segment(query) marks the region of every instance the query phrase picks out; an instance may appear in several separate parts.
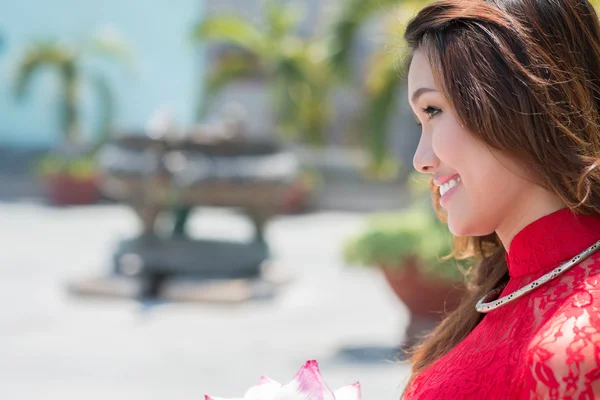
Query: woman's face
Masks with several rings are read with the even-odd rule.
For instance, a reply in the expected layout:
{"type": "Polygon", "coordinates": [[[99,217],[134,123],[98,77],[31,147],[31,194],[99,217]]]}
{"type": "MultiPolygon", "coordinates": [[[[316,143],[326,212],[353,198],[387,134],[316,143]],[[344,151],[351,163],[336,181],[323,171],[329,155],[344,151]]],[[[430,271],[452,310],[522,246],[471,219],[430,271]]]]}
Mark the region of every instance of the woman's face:
{"type": "Polygon", "coordinates": [[[431,174],[434,182],[441,194],[440,204],[447,214],[449,230],[456,236],[480,236],[492,233],[505,224],[517,204],[521,204],[535,194],[535,185],[512,171],[522,172],[515,162],[492,151],[465,128],[456,117],[448,102],[436,84],[426,55],[421,51],[416,51],[409,70],[408,81],[409,102],[422,128],[419,144],[414,157],[414,167],[421,172],[431,174]]]}

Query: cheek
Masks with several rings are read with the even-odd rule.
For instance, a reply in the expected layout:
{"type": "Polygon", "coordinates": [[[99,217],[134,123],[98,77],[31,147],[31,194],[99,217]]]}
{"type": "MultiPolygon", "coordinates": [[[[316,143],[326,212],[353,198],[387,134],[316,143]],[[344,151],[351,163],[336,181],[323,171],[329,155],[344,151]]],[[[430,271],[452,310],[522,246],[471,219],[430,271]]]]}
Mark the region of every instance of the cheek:
{"type": "Polygon", "coordinates": [[[456,126],[453,124],[440,124],[432,134],[432,149],[442,164],[462,175],[459,169],[464,162],[464,157],[468,150],[469,145],[467,136],[468,134],[459,130],[462,128],[456,126]]]}
{"type": "Polygon", "coordinates": [[[456,120],[452,119],[445,124],[440,124],[439,129],[432,133],[432,148],[442,164],[450,170],[445,172],[455,172],[459,174],[467,185],[476,185],[480,187],[486,183],[493,184],[488,178],[495,175],[501,167],[500,163],[484,144],[479,141],[469,132],[460,126],[456,120]]]}
{"type": "Polygon", "coordinates": [[[449,124],[436,126],[437,130],[432,132],[432,147],[440,162],[444,172],[455,172],[461,175],[463,182],[463,191],[459,202],[451,206],[448,218],[448,225],[451,232],[457,236],[477,236],[486,235],[493,232],[506,211],[519,199],[524,189],[523,180],[518,178],[510,161],[501,158],[491,152],[486,146],[457,124],[449,124]]]}

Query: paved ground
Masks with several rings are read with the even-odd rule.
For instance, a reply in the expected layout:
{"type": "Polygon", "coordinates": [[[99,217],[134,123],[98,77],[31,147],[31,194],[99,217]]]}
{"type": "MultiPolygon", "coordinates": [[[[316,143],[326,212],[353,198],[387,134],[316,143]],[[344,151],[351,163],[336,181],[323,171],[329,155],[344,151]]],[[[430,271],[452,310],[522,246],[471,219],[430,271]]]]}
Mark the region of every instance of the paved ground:
{"type": "MultiPolygon", "coordinates": [[[[318,359],[329,386],[336,387],[359,380],[363,386],[363,398],[367,400],[397,400],[408,373],[408,365],[398,362],[386,361],[378,349],[393,346],[400,341],[407,319],[405,308],[394,297],[377,271],[345,267],[339,257],[341,242],[360,227],[363,218],[359,214],[327,213],[279,218],[271,223],[267,233],[276,256],[297,278],[274,299],[230,306],[203,304],[143,304],[128,300],[76,298],[68,295],[64,289],[66,281],[81,276],[97,275],[108,271],[111,251],[117,240],[135,233],[137,226],[132,214],[122,207],[112,205],[89,208],[55,209],[31,203],[0,204],[0,371],[0,398],[8,400],[153,400],[198,400],[206,393],[224,396],[240,395],[264,373],[281,382],[290,379],[306,359],[318,359]],[[366,347],[373,350],[351,351],[366,347]]],[[[193,217],[192,232],[196,235],[242,238],[250,234],[250,227],[243,218],[225,211],[209,210],[193,217]]]]}

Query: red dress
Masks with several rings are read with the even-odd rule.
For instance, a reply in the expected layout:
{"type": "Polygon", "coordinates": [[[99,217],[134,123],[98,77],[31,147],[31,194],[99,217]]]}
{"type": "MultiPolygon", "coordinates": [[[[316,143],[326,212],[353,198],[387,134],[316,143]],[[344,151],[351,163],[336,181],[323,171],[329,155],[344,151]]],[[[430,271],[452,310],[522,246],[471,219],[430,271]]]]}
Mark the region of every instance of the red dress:
{"type": "MultiPolygon", "coordinates": [[[[553,280],[514,301],[488,313],[469,335],[444,356],[425,369],[413,382],[406,392],[404,399],[574,399],[600,399],[600,249],[588,258],[553,280]]],[[[510,294],[575,256],[600,239],[600,217],[574,215],[569,209],[563,209],[533,222],[516,235],[511,244],[507,257],[510,279],[501,296],[510,294]]]]}

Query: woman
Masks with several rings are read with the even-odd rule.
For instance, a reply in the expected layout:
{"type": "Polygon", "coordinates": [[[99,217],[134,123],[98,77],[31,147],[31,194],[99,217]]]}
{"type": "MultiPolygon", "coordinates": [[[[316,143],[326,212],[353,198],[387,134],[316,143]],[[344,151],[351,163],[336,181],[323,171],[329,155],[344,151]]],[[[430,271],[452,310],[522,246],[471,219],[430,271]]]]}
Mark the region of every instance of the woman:
{"type": "Polygon", "coordinates": [[[455,257],[482,260],[469,277],[470,294],[457,309],[414,349],[412,354],[413,372],[404,394],[404,399],[600,399],[600,252],[596,252],[600,238],[600,28],[597,15],[587,0],[445,0],[426,6],[407,26],[406,39],[413,52],[408,76],[410,104],[423,131],[414,158],[415,169],[432,176],[434,204],[455,237],[455,257]]]}

